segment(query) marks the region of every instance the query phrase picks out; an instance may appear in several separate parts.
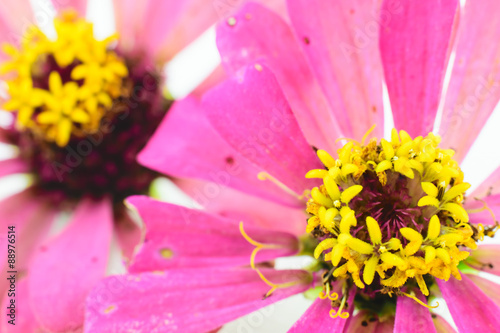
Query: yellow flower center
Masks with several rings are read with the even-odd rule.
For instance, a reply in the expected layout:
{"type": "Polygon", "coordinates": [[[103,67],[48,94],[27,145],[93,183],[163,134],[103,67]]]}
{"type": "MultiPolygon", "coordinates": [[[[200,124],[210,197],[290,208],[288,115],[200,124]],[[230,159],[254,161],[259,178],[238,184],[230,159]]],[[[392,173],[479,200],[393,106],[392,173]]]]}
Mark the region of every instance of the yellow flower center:
{"type": "Polygon", "coordinates": [[[29,129],[36,135],[61,147],[67,145],[72,135],[82,137],[96,132],[99,128],[102,119],[111,108],[114,100],[123,95],[124,80],[128,75],[128,70],[122,58],[112,51],[112,44],[118,37],[113,36],[101,41],[95,40],[92,24],[78,17],[75,12],[67,11],[54,21],[57,34],[56,40],[51,40],[36,27],[32,27],[23,39],[19,48],[9,44],[3,45],[3,50],[11,59],[0,66],[0,74],[7,76],[8,93],[10,97],[2,108],[17,113],[17,126],[21,129],[29,129]]]}
{"type": "MultiPolygon", "coordinates": [[[[311,190],[311,197],[307,204],[307,212],[312,215],[308,220],[307,231],[320,240],[314,252],[316,259],[320,258],[330,269],[332,280],[345,279],[353,282],[358,288],[390,294],[395,293],[409,295],[400,290],[404,286],[417,285],[424,295],[430,295],[425,281],[432,277],[447,280],[452,276],[461,280],[458,264],[469,256],[467,249],[475,249],[477,240],[484,236],[484,227],[476,228],[470,224],[468,215],[463,207],[464,193],[471,186],[463,181],[464,176],[457,162],[453,158],[454,150],[438,148],[440,138],[431,133],[427,136],[413,139],[404,131],[393,130],[390,141],[373,139],[366,145],[351,141],[338,150],[338,160],[321,149],[316,153],[326,168],[308,171],[306,178],[322,178],[324,184],[311,190]]],[[[325,285],[326,295],[330,287],[325,285]]]]}

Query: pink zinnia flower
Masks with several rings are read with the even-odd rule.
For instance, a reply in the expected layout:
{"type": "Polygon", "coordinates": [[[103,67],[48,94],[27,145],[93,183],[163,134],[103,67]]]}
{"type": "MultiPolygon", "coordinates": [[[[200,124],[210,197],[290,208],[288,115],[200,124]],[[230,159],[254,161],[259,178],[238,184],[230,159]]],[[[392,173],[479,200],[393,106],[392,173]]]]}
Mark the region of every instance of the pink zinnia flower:
{"type": "Polygon", "coordinates": [[[478,275],[479,271],[500,275],[497,245],[477,247],[477,242],[494,234],[500,209],[500,168],[470,195],[465,194],[469,186],[459,165],[500,98],[498,60],[500,49],[496,40],[500,34],[499,5],[496,1],[467,1],[460,18],[458,0],[424,1],[380,1],[322,1],[288,0],[291,26],[277,15],[255,4],[246,5],[237,15],[218,27],[218,44],[225,67],[234,77],[209,91],[201,102],[192,97],[176,103],[139,158],[141,163],[158,171],[179,177],[177,183],[206,210],[194,210],[135,196],[129,199],[145,223],[147,229],[143,245],[131,263],[129,275],[111,277],[101,282],[88,297],[86,323],[89,333],[125,330],[200,332],[216,329],[232,320],[287,297],[314,289],[319,296],[289,332],[437,332],[453,332],[449,323],[428,309],[435,306],[434,297],[441,293],[460,332],[498,331],[500,326],[500,286],[478,275]],[[296,253],[315,258],[307,269],[275,270],[272,259],[296,253]],[[369,136],[382,136],[384,125],[382,94],[384,76],[389,93],[396,129],[387,140],[369,136]],[[446,96],[440,97],[451,49],[455,48],[455,60],[446,96]],[[440,100],[444,104],[439,137],[431,133],[440,100]],[[175,139],[185,139],[176,147],[164,144],[175,139]]]}
{"type": "Polygon", "coordinates": [[[137,154],[157,127],[172,102],[163,95],[162,65],[225,14],[234,10],[240,2],[214,4],[213,0],[165,1],[114,1],[114,9],[117,34],[104,40],[95,40],[92,24],[84,19],[87,0],[53,1],[58,14],[54,21],[56,36],[49,38],[34,24],[35,18],[46,25],[51,14],[51,7],[41,7],[34,13],[28,0],[7,0],[0,5],[0,36],[3,46],[0,56],[0,69],[6,90],[2,95],[2,108],[12,112],[14,120],[8,128],[0,128],[0,142],[17,147],[18,154],[10,159],[0,161],[0,176],[24,173],[32,175],[32,182],[29,188],[0,202],[2,246],[12,245],[9,230],[16,236],[15,254],[3,255],[3,271],[15,271],[15,290],[6,294],[12,283],[3,277],[0,287],[3,311],[2,327],[7,331],[31,332],[37,330],[60,332],[80,330],[83,324],[83,304],[88,291],[106,272],[113,237],[126,258],[130,257],[141,236],[141,230],[129,217],[122,202],[129,195],[146,193],[157,173],[140,166],[135,160],[137,154]],[[9,309],[11,298],[16,300],[16,317],[12,324],[7,324],[9,309]],[[70,217],[69,224],[63,228],[59,222],[61,213],[70,217]]]}

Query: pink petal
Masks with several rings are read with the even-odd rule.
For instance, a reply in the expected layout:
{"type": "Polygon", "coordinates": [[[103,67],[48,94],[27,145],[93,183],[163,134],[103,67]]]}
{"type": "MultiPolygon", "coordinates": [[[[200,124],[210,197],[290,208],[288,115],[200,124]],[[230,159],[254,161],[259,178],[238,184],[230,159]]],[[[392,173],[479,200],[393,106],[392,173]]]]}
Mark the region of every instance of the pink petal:
{"type": "Polygon", "coordinates": [[[18,158],[12,158],[14,159],[0,160],[0,177],[1,177],[13,174],[21,173],[25,173],[29,171],[29,168],[27,164],[22,160],[18,158]]]}
{"type": "Polygon", "coordinates": [[[459,281],[453,278],[446,282],[436,278],[437,283],[448,306],[454,321],[460,332],[496,332],[500,326],[500,308],[467,277],[466,275],[462,274],[462,280],[459,281]]]}
{"type": "Polygon", "coordinates": [[[500,33],[500,21],[497,14],[500,10],[500,2],[492,0],[484,1],[467,1],[463,13],[460,23],[455,61],[446,99],[440,128],[440,132],[443,137],[442,145],[456,150],[455,158],[460,162],[465,156],[500,99],[500,64],[498,60],[500,56],[500,44],[492,41],[498,40],[500,33]]]}
{"type": "Polygon", "coordinates": [[[24,36],[27,29],[36,24],[31,6],[29,0],[2,0],[0,3],[0,22],[2,21],[5,23],[0,23],[1,31],[1,42],[6,42],[14,44],[19,44],[24,36]]]}
{"type": "Polygon", "coordinates": [[[466,262],[468,265],[472,267],[482,271],[500,276],[500,245],[496,244],[490,244],[486,245],[480,245],[477,250],[472,251],[469,257],[466,262]]]}
{"type": "Polygon", "coordinates": [[[206,112],[195,98],[188,98],[175,103],[156,132],[138,158],[139,162],[147,167],[171,176],[203,179],[234,188],[259,196],[296,206],[300,204],[296,198],[288,195],[280,188],[269,182],[260,181],[257,176],[261,170],[246,159],[236,150],[223,140],[211,125],[206,116],[206,112]]]}
{"type": "Polygon", "coordinates": [[[178,186],[206,210],[213,213],[240,221],[253,221],[256,226],[273,230],[286,232],[299,236],[303,234],[305,230],[307,215],[302,207],[292,207],[281,205],[263,198],[252,196],[242,192],[226,187],[211,183],[193,180],[178,179],[173,181],[178,186]],[[259,210],[254,208],[259,206],[259,210]],[[213,199],[215,195],[216,200],[213,199]]]}
{"type": "MultiPolygon", "coordinates": [[[[16,278],[20,280],[15,280],[15,296],[9,297],[7,294],[2,301],[2,314],[1,331],[5,333],[19,333],[42,332],[42,328],[38,324],[36,320],[29,304],[29,292],[26,278],[19,279],[19,277],[16,278]],[[15,307],[15,320],[14,320],[15,326],[8,322],[14,319],[10,317],[11,311],[8,307],[15,307]],[[12,299],[16,303],[12,304],[12,299]]],[[[7,278],[11,276],[8,274],[7,278]]]]}
{"type": "Polygon", "coordinates": [[[79,15],[84,16],[85,16],[87,8],[87,0],[62,0],[64,1],[56,0],[52,0],[54,7],[57,11],[60,11],[70,9],[76,10],[79,15]]]}
{"type": "Polygon", "coordinates": [[[247,67],[242,79],[235,78],[225,82],[213,89],[205,95],[204,104],[212,123],[224,139],[244,156],[296,193],[302,195],[305,190],[314,187],[318,182],[314,180],[306,179],[305,175],[309,170],[323,167],[311,147],[306,141],[281,90],[277,81],[268,69],[259,65],[247,67]]]}
{"type": "Polygon", "coordinates": [[[264,300],[261,298],[271,289],[259,277],[255,271],[248,269],[196,269],[170,270],[162,272],[110,277],[100,282],[90,295],[87,301],[85,332],[97,333],[102,332],[127,331],[139,330],[145,332],[205,332],[217,328],[230,321],[275,302],[306,290],[308,286],[304,280],[308,279],[309,273],[302,271],[279,271],[263,269],[263,274],[273,282],[280,283],[296,281],[298,283],[291,287],[278,289],[269,297],[264,300]]]}
{"type": "Polygon", "coordinates": [[[345,136],[351,137],[360,140],[368,129],[376,124],[375,135],[379,137],[383,136],[384,118],[382,99],[382,68],[378,44],[379,26],[377,14],[380,1],[376,0],[334,1],[312,0],[288,0],[288,4],[290,16],[298,39],[312,66],[315,74],[331,106],[345,136]]]}
{"type": "Polygon", "coordinates": [[[145,13],[149,0],[144,1],[128,0],[113,0],[116,29],[120,37],[119,43],[121,49],[130,52],[135,47],[139,40],[137,31],[142,27],[145,17],[145,13]]]}
{"type": "Polygon", "coordinates": [[[299,46],[291,29],[280,16],[255,3],[248,3],[234,17],[236,24],[220,23],[217,29],[217,43],[224,67],[232,73],[237,73],[239,69],[253,62],[257,62],[271,69],[279,83],[308,141],[318,148],[336,151],[335,140],[341,136],[337,121],[306,59],[299,46]]]}
{"type": "Polygon", "coordinates": [[[405,0],[400,2],[389,0],[384,0],[382,6],[382,14],[387,13],[387,24],[381,27],[380,45],[386,82],[390,98],[396,129],[405,130],[412,136],[425,135],[432,130],[441,94],[442,84],[451,47],[454,27],[458,11],[458,0],[422,1],[405,0]]]}
{"type": "Polygon", "coordinates": [[[456,333],[456,331],[444,318],[437,314],[433,313],[432,315],[435,328],[437,333],[456,333]]]}
{"type": "MultiPolygon", "coordinates": [[[[312,305],[291,328],[287,333],[314,332],[342,332],[348,320],[338,317],[333,319],[330,315],[330,311],[332,310],[332,305],[330,300],[317,298],[312,305]]],[[[343,310],[343,312],[348,312],[351,317],[354,309],[354,297],[356,293],[356,288],[352,288],[347,301],[349,307],[343,310]]],[[[334,309],[338,311],[338,308],[334,309]]]]}
{"type": "Polygon", "coordinates": [[[128,212],[121,212],[122,215],[116,219],[114,226],[114,235],[116,235],[119,244],[123,255],[126,261],[130,261],[138,246],[141,241],[142,237],[143,231],[132,219],[128,212]]]}
{"type": "Polygon", "coordinates": [[[467,274],[467,277],[475,283],[477,287],[479,287],[484,293],[488,295],[495,304],[500,307],[500,285],[494,282],[474,274],[467,274]]]}
{"type": "MultiPolygon", "coordinates": [[[[182,207],[158,201],[153,200],[145,196],[130,197],[127,201],[137,209],[146,226],[146,233],[144,241],[128,271],[139,272],[168,269],[172,268],[237,266],[250,265],[250,257],[255,246],[246,241],[239,230],[239,221],[208,214],[198,210],[192,210],[182,207]]],[[[247,234],[253,239],[264,244],[276,244],[281,248],[262,250],[257,256],[256,261],[267,261],[277,257],[293,255],[298,251],[298,243],[296,238],[292,235],[280,232],[275,232],[253,227],[251,223],[245,223],[244,228],[247,234]]]]}
{"type": "MultiPolygon", "coordinates": [[[[419,333],[424,332],[429,333],[436,332],[429,309],[419,304],[411,298],[403,296],[397,297],[397,302],[394,331],[396,333],[419,333]]],[[[417,290],[417,296],[423,303],[427,304],[425,297],[417,290]]]]}
{"type": "Polygon", "coordinates": [[[392,333],[394,328],[394,317],[386,318],[381,322],[379,318],[374,314],[361,310],[357,315],[350,319],[347,326],[344,330],[344,333],[392,333]]]}
{"type": "Polygon", "coordinates": [[[94,202],[89,199],[85,199],[78,205],[70,225],[61,233],[40,246],[34,257],[29,278],[29,291],[31,295],[31,303],[36,316],[44,328],[54,332],[65,332],[82,326],[84,313],[83,309],[85,297],[96,282],[104,276],[111,239],[112,227],[112,207],[109,201],[94,202]]]}
{"type": "Polygon", "coordinates": [[[496,194],[500,194],[500,166],[485,180],[481,183],[479,187],[469,196],[472,198],[482,198],[487,196],[496,194]]]}
{"type": "Polygon", "coordinates": [[[497,217],[500,217],[500,194],[497,194],[482,198],[482,200],[475,200],[473,199],[467,200],[464,206],[468,213],[469,214],[470,222],[476,224],[482,223],[484,225],[495,225],[497,217]],[[485,203],[487,208],[485,210],[485,203]]]}

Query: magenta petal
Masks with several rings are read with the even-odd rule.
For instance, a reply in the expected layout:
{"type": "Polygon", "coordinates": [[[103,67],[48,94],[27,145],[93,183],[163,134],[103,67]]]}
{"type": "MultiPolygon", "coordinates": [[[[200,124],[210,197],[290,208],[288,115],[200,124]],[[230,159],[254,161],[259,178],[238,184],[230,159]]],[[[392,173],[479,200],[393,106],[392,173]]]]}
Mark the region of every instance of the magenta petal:
{"type": "Polygon", "coordinates": [[[496,305],[500,307],[500,285],[490,280],[486,279],[474,274],[467,274],[467,277],[479,287],[483,292],[489,296],[496,305]]]}
{"type": "Polygon", "coordinates": [[[493,195],[482,198],[482,200],[478,200],[470,199],[466,201],[464,207],[467,211],[469,215],[470,222],[474,224],[482,223],[484,225],[495,225],[497,217],[500,217],[500,194],[493,195]],[[485,203],[488,209],[484,209],[485,207],[485,203]]]}
{"type": "MultiPolygon", "coordinates": [[[[379,137],[383,136],[384,116],[382,98],[382,82],[383,74],[378,44],[379,34],[379,24],[376,16],[381,1],[375,0],[335,1],[313,0],[287,0],[290,15],[297,37],[330,104],[345,136],[360,140],[366,131],[376,123],[374,134],[379,137]]],[[[301,76],[296,78],[301,81],[301,76]]]]}
{"type": "Polygon", "coordinates": [[[139,162],[147,167],[168,175],[176,177],[202,179],[238,189],[251,194],[288,204],[301,205],[296,198],[288,195],[281,189],[272,183],[259,180],[257,176],[261,170],[246,159],[236,150],[223,140],[207,119],[206,113],[198,101],[194,98],[187,98],[175,103],[147,145],[141,152],[138,158],[139,162]]]}
{"type": "Polygon", "coordinates": [[[58,235],[39,247],[33,259],[29,280],[29,291],[31,295],[31,303],[36,316],[41,323],[43,327],[53,332],[64,332],[80,328],[83,324],[84,310],[84,301],[89,291],[98,280],[104,276],[112,233],[112,207],[109,201],[94,202],[89,199],[85,199],[78,205],[70,225],[58,235]]]}
{"type": "Polygon", "coordinates": [[[300,195],[307,189],[314,187],[318,182],[314,180],[306,179],[305,175],[309,170],[323,167],[311,147],[306,141],[285,98],[277,81],[268,69],[261,65],[257,65],[246,68],[243,78],[235,78],[225,82],[213,89],[205,95],[204,103],[211,122],[224,139],[248,159],[277,179],[291,190],[300,195]]]}
{"type": "MultiPolygon", "coordinates": [[[[129,268],[130,272],[141,272],[171,268],[212,267],[246,265],[250,265],[250,256],[255,247],[245,240],[239,229],[239,221],[211,215],[199,210],[194,210],[154,200],[144,196],[129,197],[128,202],[137,209],[146,226],[146,233],[144,242],[129,268]]],[[[244,226],[245,232],[253,239],[264,244],[276,244],[281,247],[276,249],[262,250],[257,256],[257,261],[267,261],[281,256],[294,255],[298,249],[297,239],[293,235],[253,227],[247,222],[244,226]]]]}
{"type": "Polygon", "coordinates": [[[28,172],[29,168],[27,164],[22,160],[17,158],[12,158],[14,159],[0,160],[0,177],[6,176],[11,174],[24,173],[28,172]]]}
{"type": "Polygon", "coordinates": [[[463,159],[486,122],[500,99],[500,67],[497,62],[500,57],[500,44],[492,41],[498,40],[500,33],[500,21],[497,14],[500,10],[500,2],[495,0],[485,0],[483,1],[467,1],[460,22],[456,51],[455,61],[446,98],[440,129],[443,140],[442,145],[446,147],[453,147],[457,152],[455,157],[459,162],[463,159]]]}
{"type": "Polygon", "coordinates": [[[230,321],[275,302],[308,289],[307,281],[309,273],[302,271],[280,271],[265,269],[261,272],[274,283],[284,283],[296,281],[296,285],[286,288],[278,289],[269,297],[263,301],[263,297],[271,288],[263,282],[254,270],[246,269],[196,269],[170,270],[160,272],[110,277],[100,282],[90,295],[87,301],[85,332],[93,333],[138,330],[145,332],[171,332],[175,331],[190,333],[206,332],[217,328],[230,321]]]}
{"type": "Polygon", "coordinates": [[[482,271],[500,276],[500,245],[496,244],[489,245],[480,245],[477,250],[472,251],[470,255],[467,259],[467,264],[474,268],[482,271]]]}
{"type": "Polygon", "coordinates": [[[380,35],[380,46],[386,82],[391,102],[395,126],[398,130],[405,130],[412,136],[425,135],[432,130],[440,98],[443,80],[450,51],[455,21],[458,13],[458,0],[422,1],[405,0],[401,1],[384,0],[381,9],[381,18],[386,17],[388,23],[381,26],[380,35]]]}
{"type": "MultiPolygon", "coordinates": [[[[342,332],[349,319],[344,319],[339,317],[333,318],[329,315],[332,308],[331,301],[328,299],[323,299],[317,298],[312,305],[291,328],[287,333],[314,332],[342,332]]],[[[352,288],[348,300],[349,308],[342,310],[348,312],[351,317],[354,309],[354,297],[356,293],[356,288],[352,288]]],[[[338,311],[338,308],[334,309],[338,311]]]]}
{"type": "Polygon", "coordinates": [[[234,18],[237,24],[231,25],[226,22],[219,24],[217,31],[217,43],[225,68],[234,73],[244,66],[254,62],[258,62],[270,68],[276,76],[305,136],[310,143],[318,148],[335,151],[335,142],[336,138],[342,137],[338,124],[345,124],[336,118],[295,38],[294,34],[288,25],[278,14],[274,13],[255,3],[250,3],[242,8],[234,18]]]}
{"type": "Polygon", "coordinates": [[[500,308],[478,287],[464,274],[462,274],[462,280],[459,281],[453,278],[446,282],[436,278],[437,283],[448,306],[454,321],[460,332],[497,332],[500,327],[500,308]]]}
{"type": "MultiPolygon", "coordinates": [[[[411,298],[404,296],[399,296],[397,299],[394,333],[422,333],[420,332],[432,333],[436,332],[429,309],[419,304],[411,298]]],[[[417,290],[417,296],[422,302],[427,303],[425,297],[417,290]]]]}
{"type": "MultiPolygon", "coordinates": [[[[2,301],[2,314],[1,331],[4,333],[22,333],[43,332],[41,327],[38,324],[31,309],[29,302],[29,294],[26,277],[22,279],[16,280],[15,286],[15,296],[11,297],[5,296],[2,301]],[[12,320],[12,317],[7,316],[11,313],[8,307],[12,307],[11,302],[14,299],[15,313],[15,320],[13,321],[15,325],[10,324],[8,321],[12,320]]],[[[18,275],[17,279],[19,279],[18,275]]]]}
{"type": "Polygon", "coordinates": [[[297,236],[304,234],[306,226],[304,222],[307,217],[303,207],[292,207],[281,205],[263,198],[249,195],[239,191],[213,183],[197,181],[190,179],[178,179],[174,181],[181,189],[209,212],[237,220],[242,221],[252,221],[257,226],[276,231],[282,231],[293,234],[297,236]],[[218,200],[213,200],[214,194],[218,200]],[[259,210],[254,208],[259,206],[259,210]]]}
{"type": "Polygon", "coordinates": [[[87,0],[66,0],[62,1],[58,0],[52,0],[55,9],[59,11],[70,9],[76,10],[79,15],[84,16],[85,16],[87,7],[87,0]]]}

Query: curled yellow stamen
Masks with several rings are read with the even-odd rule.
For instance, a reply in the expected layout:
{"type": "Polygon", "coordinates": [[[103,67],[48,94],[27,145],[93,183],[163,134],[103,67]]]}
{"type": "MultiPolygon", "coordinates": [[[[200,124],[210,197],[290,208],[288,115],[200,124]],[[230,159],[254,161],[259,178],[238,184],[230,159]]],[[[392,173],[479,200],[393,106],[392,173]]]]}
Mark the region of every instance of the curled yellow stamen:
{"type": "Polygon", "coordinates": [[[255,259],[258,252],[263,249],[273,249],[282,248],[285,246],[278,244],[264,244],[256,241],[251,238],[245,231],[243,227],[243,222],[240,222],[239,226],[240,232],[242,235],[248,242],[256,247],[252,252],[250,261],[250,265],[253,270],[255,270],[264,283],[265,283],[272,288],[266,293],[265,298],[269,297],[276,289],[281,288],[285,288],[293,286],[301,282],[299,281],[294,281],[286,283],[280,284],[276,284],[268,280],[259,269],[255,266],[255,259]]]}
{"type": "Polygon", "coordinates": [[[347,312],[342,312],[343,308],[344,308],[347,296],[344,293],[344,296],[338,309],[339,310],[332,309],[330,310],[329,315],[333,318],[339,317],[343,319],[345,319],[349,318],[350,314],[347,312]]]}
{"type": "Polygon", "coordinates": [[[416,302],[425,307],[431,309],[437,308],[439,306],[439,302],[436,301],[436,305],[432,306],[426,304],[419,299],[417,297],[404,292],[400,292],[407,297],[411,298],[412,299],[416,302]]]}

